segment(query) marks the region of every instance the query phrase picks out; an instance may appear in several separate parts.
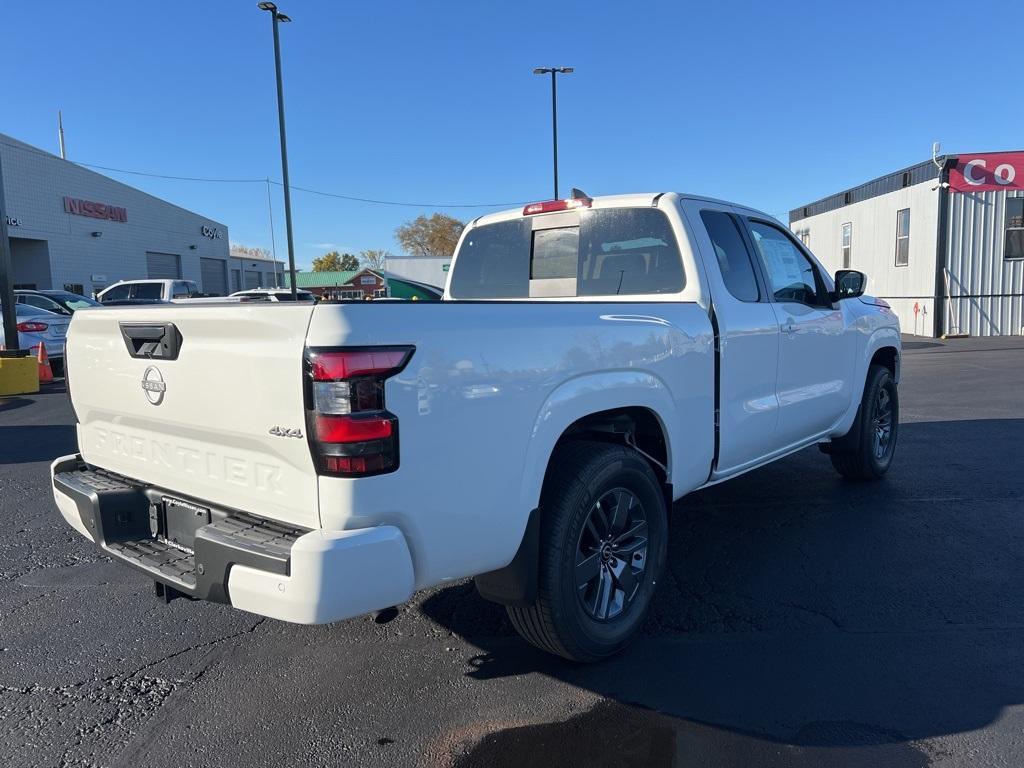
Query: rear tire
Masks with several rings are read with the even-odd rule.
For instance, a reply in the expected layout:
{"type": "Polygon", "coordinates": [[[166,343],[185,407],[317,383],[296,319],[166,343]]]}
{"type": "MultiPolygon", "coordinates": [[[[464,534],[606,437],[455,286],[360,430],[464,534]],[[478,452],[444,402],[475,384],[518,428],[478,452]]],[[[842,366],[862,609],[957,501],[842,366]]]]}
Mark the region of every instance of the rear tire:
{"type": "Polygon", "coordinates": [[[899,427],[899,413],[898,390],[889,368],[873,364],[869,370],[862,401],[851,432],[830,448],[830,458],[834,467],[843,477],[853,480],[878,480],[888,471],[894,457],[899,427]]]}
{"type": "Polygon", "coordinates": [[[644,621],[666,556],[667,512],[663,490],[648,462],[635,451],[624,446],[582,441],[569,443],[556,450],[541,496],[541,529],[537,600],[529,607],[506,607],[512,624],[524,639],[545,651],[579,662],[597,661],[617,653],[633,639],[644,621]]]}

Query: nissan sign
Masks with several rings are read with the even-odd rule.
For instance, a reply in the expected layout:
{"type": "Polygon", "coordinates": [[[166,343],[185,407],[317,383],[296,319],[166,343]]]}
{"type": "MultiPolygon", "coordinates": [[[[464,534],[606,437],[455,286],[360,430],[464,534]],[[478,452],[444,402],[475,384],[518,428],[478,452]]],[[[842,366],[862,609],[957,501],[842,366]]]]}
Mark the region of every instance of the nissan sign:
{"type": "Polygon", "coordinates": [[[1024,152],[1012,152],[1008,153],[982,153],[970,155],[960,155],[949,173],[949,182],[951,189],[957,192],[970,192],[1012,190],[1024,190],[1024,152]]]}
{"type": "Polygon", "coordinates": [[[66,196],[63,198],[65,212],[71,214],[85,216],[98,219],[102,219],[125,223],[127,219],[126,208],[66,196]]]}

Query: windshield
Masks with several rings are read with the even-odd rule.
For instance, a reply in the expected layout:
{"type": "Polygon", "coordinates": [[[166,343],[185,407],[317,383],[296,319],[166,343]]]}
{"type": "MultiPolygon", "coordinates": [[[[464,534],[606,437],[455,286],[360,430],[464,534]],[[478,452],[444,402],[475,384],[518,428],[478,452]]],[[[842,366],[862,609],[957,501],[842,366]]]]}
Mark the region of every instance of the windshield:
{"type": "Polygon", "coordinates": [[[525,217],[474,228],[465,237],[457,255],[450,291],[453,298],[470,299],[636,295],[674,293],[683,289],[684,279],[679,251],[668,219],[664,213],[654,208],[612,208],[580,211],[577,223],[571,219],[544,217],[525,217]]]}
{"type": "Polygon", "coordinates": [[[99,302],[87,297],[70,293],[57,293],[55,294],[46,294],[72,311],[78,309],[87,307],[102,306],[99,302]]]}

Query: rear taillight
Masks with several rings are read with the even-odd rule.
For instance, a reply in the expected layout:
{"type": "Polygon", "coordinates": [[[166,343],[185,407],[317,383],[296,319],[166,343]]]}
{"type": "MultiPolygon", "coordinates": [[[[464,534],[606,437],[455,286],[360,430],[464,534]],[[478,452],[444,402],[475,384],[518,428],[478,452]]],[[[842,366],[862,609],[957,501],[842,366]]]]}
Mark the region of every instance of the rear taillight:
{"type": "Polygon", "coordinates": [[[17,324],[17,330],[21,332],[42,332],[47,330],[48,326],[46,323],[30,321],[26,321],[17,324]]]}
{"type": "Polygon", "coordinates": [[[338,349],[308,348],[305,363],[307,382],[307,430],[319,474],[353,477],[366,476],[394,471],[399,462],[397,417],[385,409],[384,381],[402,371],[415,350],[410,346],[338,349]]]}

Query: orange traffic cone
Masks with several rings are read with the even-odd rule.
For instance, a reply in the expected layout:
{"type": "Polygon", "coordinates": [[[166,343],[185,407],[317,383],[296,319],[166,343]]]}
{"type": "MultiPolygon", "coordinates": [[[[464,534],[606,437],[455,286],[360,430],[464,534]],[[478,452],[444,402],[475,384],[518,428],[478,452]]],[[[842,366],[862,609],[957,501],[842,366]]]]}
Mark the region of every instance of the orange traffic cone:
{"type": "Polygon", "coordinates": [[[53,381],[54,377],[45,347],[44,343],[40,341],[37,359],[39,366],[39,383],[49,383],[53,381]]]}

